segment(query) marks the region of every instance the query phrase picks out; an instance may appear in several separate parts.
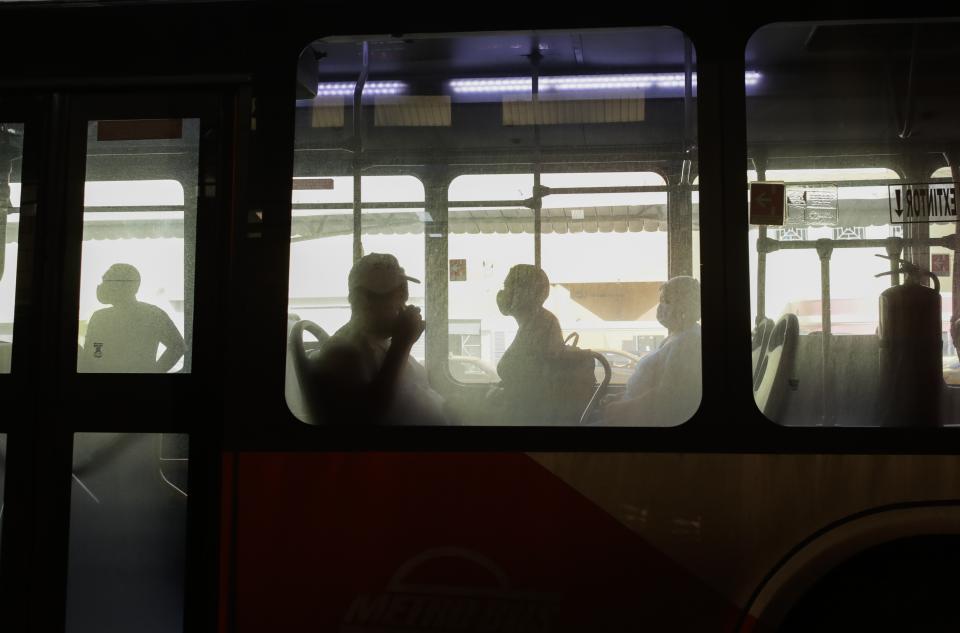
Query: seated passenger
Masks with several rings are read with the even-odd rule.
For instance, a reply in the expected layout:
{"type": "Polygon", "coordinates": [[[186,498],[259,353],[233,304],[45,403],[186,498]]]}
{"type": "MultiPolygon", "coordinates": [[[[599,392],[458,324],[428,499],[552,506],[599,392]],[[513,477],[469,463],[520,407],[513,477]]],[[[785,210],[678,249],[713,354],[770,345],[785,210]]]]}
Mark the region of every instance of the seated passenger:
{"type": "Polygon", "coordinates": [[[614,425],[666,426],[680,424],[693,416],[699,404],[702,389],[701,336],[698,321],[700,317],[700,283],[692,277],[679,276],[671,279],[661,287],[656,319],[668,330],[668,335],[659,349],[642,358],[627,383],[623,399],[609,404],[600,413],[603,423],[614,425]]]}
{"type": "Polygon", "coordinates": [[[437,425],[447,423],[441,397],[430,388],[424,368],[409,354],[426,327],[418,307],[407,305],[409,281],[420,282],[406,275],[394,255],[371,253],[358,260],[349,273],[348,282],[351,319],[328,340],[311,370],[309,381],[315,387],[306,396],[314,418],[321,422],[338,423],[348,422],[390,424],[437,425]]]}
{"type": "Polygon", "coordinates": [[[497,372],[503,382],[509,384],[526,381],[542,371],[542,358],[556,356],[563,351],[564,343],[561,329],[557,318],[542,306],[549,294],[549,279],[544,271],[532,265],[520,264],[511,268],[497,297],[498,308],[502,314],[514,317],[518,324],[517,334],[510,346],[506,349],[497,366],[497,372]]]}
{"type": "Polygon", "coordinates": [[[97,288],[97,301],[112,306],[94,312],[88,323],[84,345],[78,352],[78,371],[102,373],[165,373],[171,370],[183,356],[186,348],[182,335],[164,310],[154,305],[138,301],[136,297],[141,281],[139,271],[130,264],[118,263],[111,266],[103,275],[102,282],[97,288]],[[165,351],[158,359],[157,354],[161,343],[165,351]]]}
{"type": "Polygon", "coordinates": [[[523,422],[539,423],[550,421],[545,418],[554,415],[543,407],[551,397],[545,390],[550,386],[543,384],[554,373],[548,371],[551,360],[558,358],[564,351],[563,335],[557,317],[542,306],[549,294],[549,279],[544,271],[532,265],[520,264],[511,268],[497,297],[498,308],[505,315],[514,317],[519,325],[516,336],[499,361],[497,368],[503,391],[502,396],[510,418],[523,422]]]}

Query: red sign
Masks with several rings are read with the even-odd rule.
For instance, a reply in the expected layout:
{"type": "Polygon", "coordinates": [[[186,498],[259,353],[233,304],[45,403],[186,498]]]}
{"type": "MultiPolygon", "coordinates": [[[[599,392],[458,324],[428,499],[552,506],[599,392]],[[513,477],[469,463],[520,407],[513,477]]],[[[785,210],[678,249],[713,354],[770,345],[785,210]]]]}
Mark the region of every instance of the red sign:
{"type": "Polygon", "coordinates": [[[466,281],[467,277],[467,266],[466,259],[451,259],[449,262],[449,281],[466,281]]]}
{"type": "Polygon", "coordinates": [[[773,225],[782,226],[784,222],[785,196],[785,185],[781,182],[755,182],[750,185],[750,223],[756,225],[773,225]]]}
{"type": "Polygon", "coordinates": [[[183,135],[182,119],[148,119],[132,120],[102,120],[97,122],[97,141],[153,140],[180,139],[183,135]]]}
{"type": "Polygon", "coordinates": [[[938,276],[947,277],[951,276],[950,267],[950,256],[947,254],[931,254],[931,272],[938,276]]]}

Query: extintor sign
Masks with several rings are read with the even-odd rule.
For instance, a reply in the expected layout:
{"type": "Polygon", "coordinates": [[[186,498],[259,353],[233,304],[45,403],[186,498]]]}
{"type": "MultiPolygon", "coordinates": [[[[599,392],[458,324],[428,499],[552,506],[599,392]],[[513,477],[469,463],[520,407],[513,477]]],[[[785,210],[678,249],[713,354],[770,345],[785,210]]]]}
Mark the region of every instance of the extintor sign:
{"type": "Polygon", "coordinates": [[[785,184],[781,182],[755,182],[750,184],[750,223],[756,225],[771,225],[782,226],[784,222],[785,198],[785,184]]]}
{"type": "Polygon", "coordinates": [[[957,217],[956,187],[954,183],[917,183],[909,184],[888,185],[888,193],[891,224],[955,222],[957,217]]]}

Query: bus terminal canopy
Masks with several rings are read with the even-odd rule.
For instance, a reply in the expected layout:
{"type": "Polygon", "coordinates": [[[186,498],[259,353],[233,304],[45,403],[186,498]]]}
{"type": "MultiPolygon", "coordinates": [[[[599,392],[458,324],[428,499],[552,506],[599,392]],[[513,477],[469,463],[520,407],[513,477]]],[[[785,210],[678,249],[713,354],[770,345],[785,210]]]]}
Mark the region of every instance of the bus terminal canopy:
{"type": "MultiPolygon", "coordinates": [[[[667,206],[663,204],[643,205],[558,208],[544,209],[541,214],[543,233],[654,232],[667,230],[667,206]]],[[[140,208],[135,210],[87,212],[84,221],[84,240],[183,238],[183,211],[140,208]]],[[[533,210],[524,207],[504,208],[455,208],[450,208],[447,229],[452,234],[485,234],[532,233],[534,229],[533,210]]],[[[342,209],[293,209],[292,234],[295,241],[350,234],[354,231],[352,210],[346,207],[342,209]]],[[[430,219],[423,209],[364,209],[362,213],[362,230],[368,234],[422,234],[430,219]]],[[[887,198],[859,199],[840,199],[837,227],[879,226],[890,224],[887,198]]],[[[16,242],[19,213],[10,213],[6,243],[16,242]]],[[[693,230],[699,230],[699,203],[692,204],[693,230]]]]}

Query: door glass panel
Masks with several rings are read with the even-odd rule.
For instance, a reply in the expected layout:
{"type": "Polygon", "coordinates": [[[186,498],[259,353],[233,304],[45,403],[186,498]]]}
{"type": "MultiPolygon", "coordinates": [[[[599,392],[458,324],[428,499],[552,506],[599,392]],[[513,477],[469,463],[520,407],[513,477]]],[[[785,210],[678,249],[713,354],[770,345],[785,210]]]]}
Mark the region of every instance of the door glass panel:
{"type": "Polygon", "coordinates": [[[190,372],[198,174],[199,119],[170,120],[93,121],[88,124],[88,134],[79,315],[78,372],[113,373],[190,372]]]}
{"type": "Polygon", "coordinates": [[[66,631],[70,633],[121,633],[134,630],[172,632],[183,631],[186,535],[188,442],[187,435],[153,434],[79,433],[74,435],[66,631]]]}
{"type": "Polygon", "coordinates": [[[19,124],[0,123],[0,373],[7,373],[11,371],[12,350],[14,327],[14,317],[20,215],[23,125],[19,124]]]}

